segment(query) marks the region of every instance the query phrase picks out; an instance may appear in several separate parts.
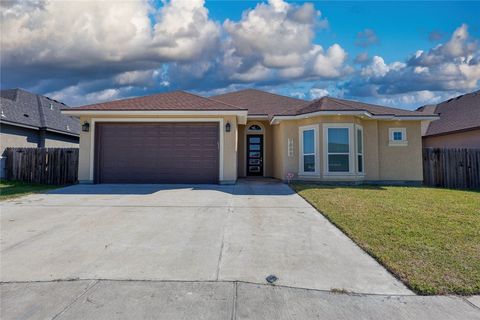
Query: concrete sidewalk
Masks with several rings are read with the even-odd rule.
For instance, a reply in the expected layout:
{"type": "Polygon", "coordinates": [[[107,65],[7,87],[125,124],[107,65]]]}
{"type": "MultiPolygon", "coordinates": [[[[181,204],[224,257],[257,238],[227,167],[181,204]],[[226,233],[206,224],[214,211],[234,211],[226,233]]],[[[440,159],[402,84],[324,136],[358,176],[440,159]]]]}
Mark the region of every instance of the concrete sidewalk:
{"type": "Polygon", "coordinates": [[[172,320],[181,319],[212,319],[232,320],[239,319],[262,319],[269,320],[306,319],[357,320],[361,319],[378,320],[409,320],[413,319],[426,320],[480,320],[480,309],[469,302],[465,298],[449,296],[421,296],[340,294],[323,291],[225,281],[203,282],[135,281],[116,281],[85,280],[71,281],[19,283],[4,283],[0,285],[1,299],[1,320],[54,319],[160,319],[172,320]]]}

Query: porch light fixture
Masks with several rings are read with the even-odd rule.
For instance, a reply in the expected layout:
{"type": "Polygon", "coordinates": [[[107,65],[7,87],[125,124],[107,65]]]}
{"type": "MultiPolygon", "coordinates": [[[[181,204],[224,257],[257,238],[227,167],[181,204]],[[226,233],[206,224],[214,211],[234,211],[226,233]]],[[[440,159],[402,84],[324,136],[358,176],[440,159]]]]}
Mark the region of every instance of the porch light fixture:
{"type": "Polygon", "coordinates": [[[231,125],[228,121],[225,126],[225,130],[226,132],[230,132],[231,130],[231,125]]]}
{"type": "Polygon", "coordinates": [[[85,132],[89,132],[90,125],[86,120],[82,126],[82,131],[85,132]]]}

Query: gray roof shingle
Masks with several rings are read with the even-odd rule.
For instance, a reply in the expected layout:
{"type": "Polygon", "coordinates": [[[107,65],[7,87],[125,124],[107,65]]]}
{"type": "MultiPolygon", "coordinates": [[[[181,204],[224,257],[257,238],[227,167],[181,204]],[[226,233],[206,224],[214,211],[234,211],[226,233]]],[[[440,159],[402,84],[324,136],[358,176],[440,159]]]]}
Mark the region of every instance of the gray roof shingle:
{"type": "Polygon", "coordinates": [[[63,132],[72,135],[79,135],[80,129],[80,125],[79,120],[72,117],[61,114],[61,110],[67,106],[62,103],[44,96],[39,95],[20,89],[7,89],[0,91],[0,121],[11,124],[15,124],[24,125],[37,128],[45,128],[48,130],[53,130],[63,132]]]}

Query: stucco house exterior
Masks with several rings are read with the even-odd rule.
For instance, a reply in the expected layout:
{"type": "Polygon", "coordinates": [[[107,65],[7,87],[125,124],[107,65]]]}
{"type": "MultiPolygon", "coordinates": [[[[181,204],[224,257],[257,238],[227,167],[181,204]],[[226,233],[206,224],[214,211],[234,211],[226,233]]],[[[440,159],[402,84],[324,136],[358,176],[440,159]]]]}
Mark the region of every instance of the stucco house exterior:
{"type": "Polygon", "coordinates": [[[423,144],[424,147],[444,148],[480,148],[480,90],[453,98],[435,105],[429,105],[418,108],[417,111],[423,112],[427,114],[438,114],[439,120],[424,123],[422,128],[423,144]]]}
{"type": "Polygon", "coordinates": [[[248,89],[207,98],[183,91],[178,91],[90,105],[63,110],[63,114],[79,117],[82,128],[80,138],[79,181],[86,183],[234,183],[239,177],[262,176],[285,180],[291,175],[293,180],[367,182],[422,182],[422,155],[421,122],[434,120],[438,117],[420,112],[398,109],[327,97],[312,101],[307,101],[256,90],[248,89]]]}
{"type": "Polygon", "coordinates": [[[0,137],[1,177],[4,176],[5,149],[9,147],[78,147],[80,127],[78,119],[65,115],[61,114],[61,110],[67,106],[55,100],[20,89],[7,89],[0,91],[0,137]]]}

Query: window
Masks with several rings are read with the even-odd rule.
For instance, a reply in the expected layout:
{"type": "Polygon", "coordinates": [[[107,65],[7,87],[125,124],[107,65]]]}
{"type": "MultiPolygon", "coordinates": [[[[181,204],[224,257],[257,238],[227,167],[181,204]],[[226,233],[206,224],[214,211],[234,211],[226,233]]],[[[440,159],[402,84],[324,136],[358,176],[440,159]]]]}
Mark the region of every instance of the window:
{"type": "MultiPolygon", "coordinates": [[[[356,170],[357,156],[355,147],[357,142],[356,137],[356,126],[352,123],[325,123],[323,126],[324,174],[326,176],[348,176],[356,174],[356,170]]],[[[362,162],[363,160],[363,153],[362,155],[362,162]]],[[[363,148],[363,143],[361,147],[363,148]]]]}
{"type": "Polygon", "coordinates": [[[349,163],[349,155],[350,151],[349,142],[349,128],[328,128],[328,169],[329,172],[350,172],[349,163]]]}
{"type": "Polygon", "coordinates": [[[318,174],[317,153],[317,138],[318,126],[313,126],[299,127],[300,144],[299,149],[300,147],[300,165],[299,163],[300,170],[300,174],[318,174]]]}
{"type": "Polygon", "coordinates": [[[408,145],[406,133],[406,128],[390,128],[389,131],[389,145],[392,146],[404,146],[408,145]]]}
{"type": "Polygon", "coordinates": [[[259,125],[253,124],[255,125],[251,125],[248,129],[250,131],[261,131],[262,129],[259,125]]]}
{"type": "Polygon", "coordinates": [[[358,173],[363,173],[364,171],[363,149],[363,128],[358,126],[357,127],[356,131],[357,151],[357,169],[358,173]]]}

